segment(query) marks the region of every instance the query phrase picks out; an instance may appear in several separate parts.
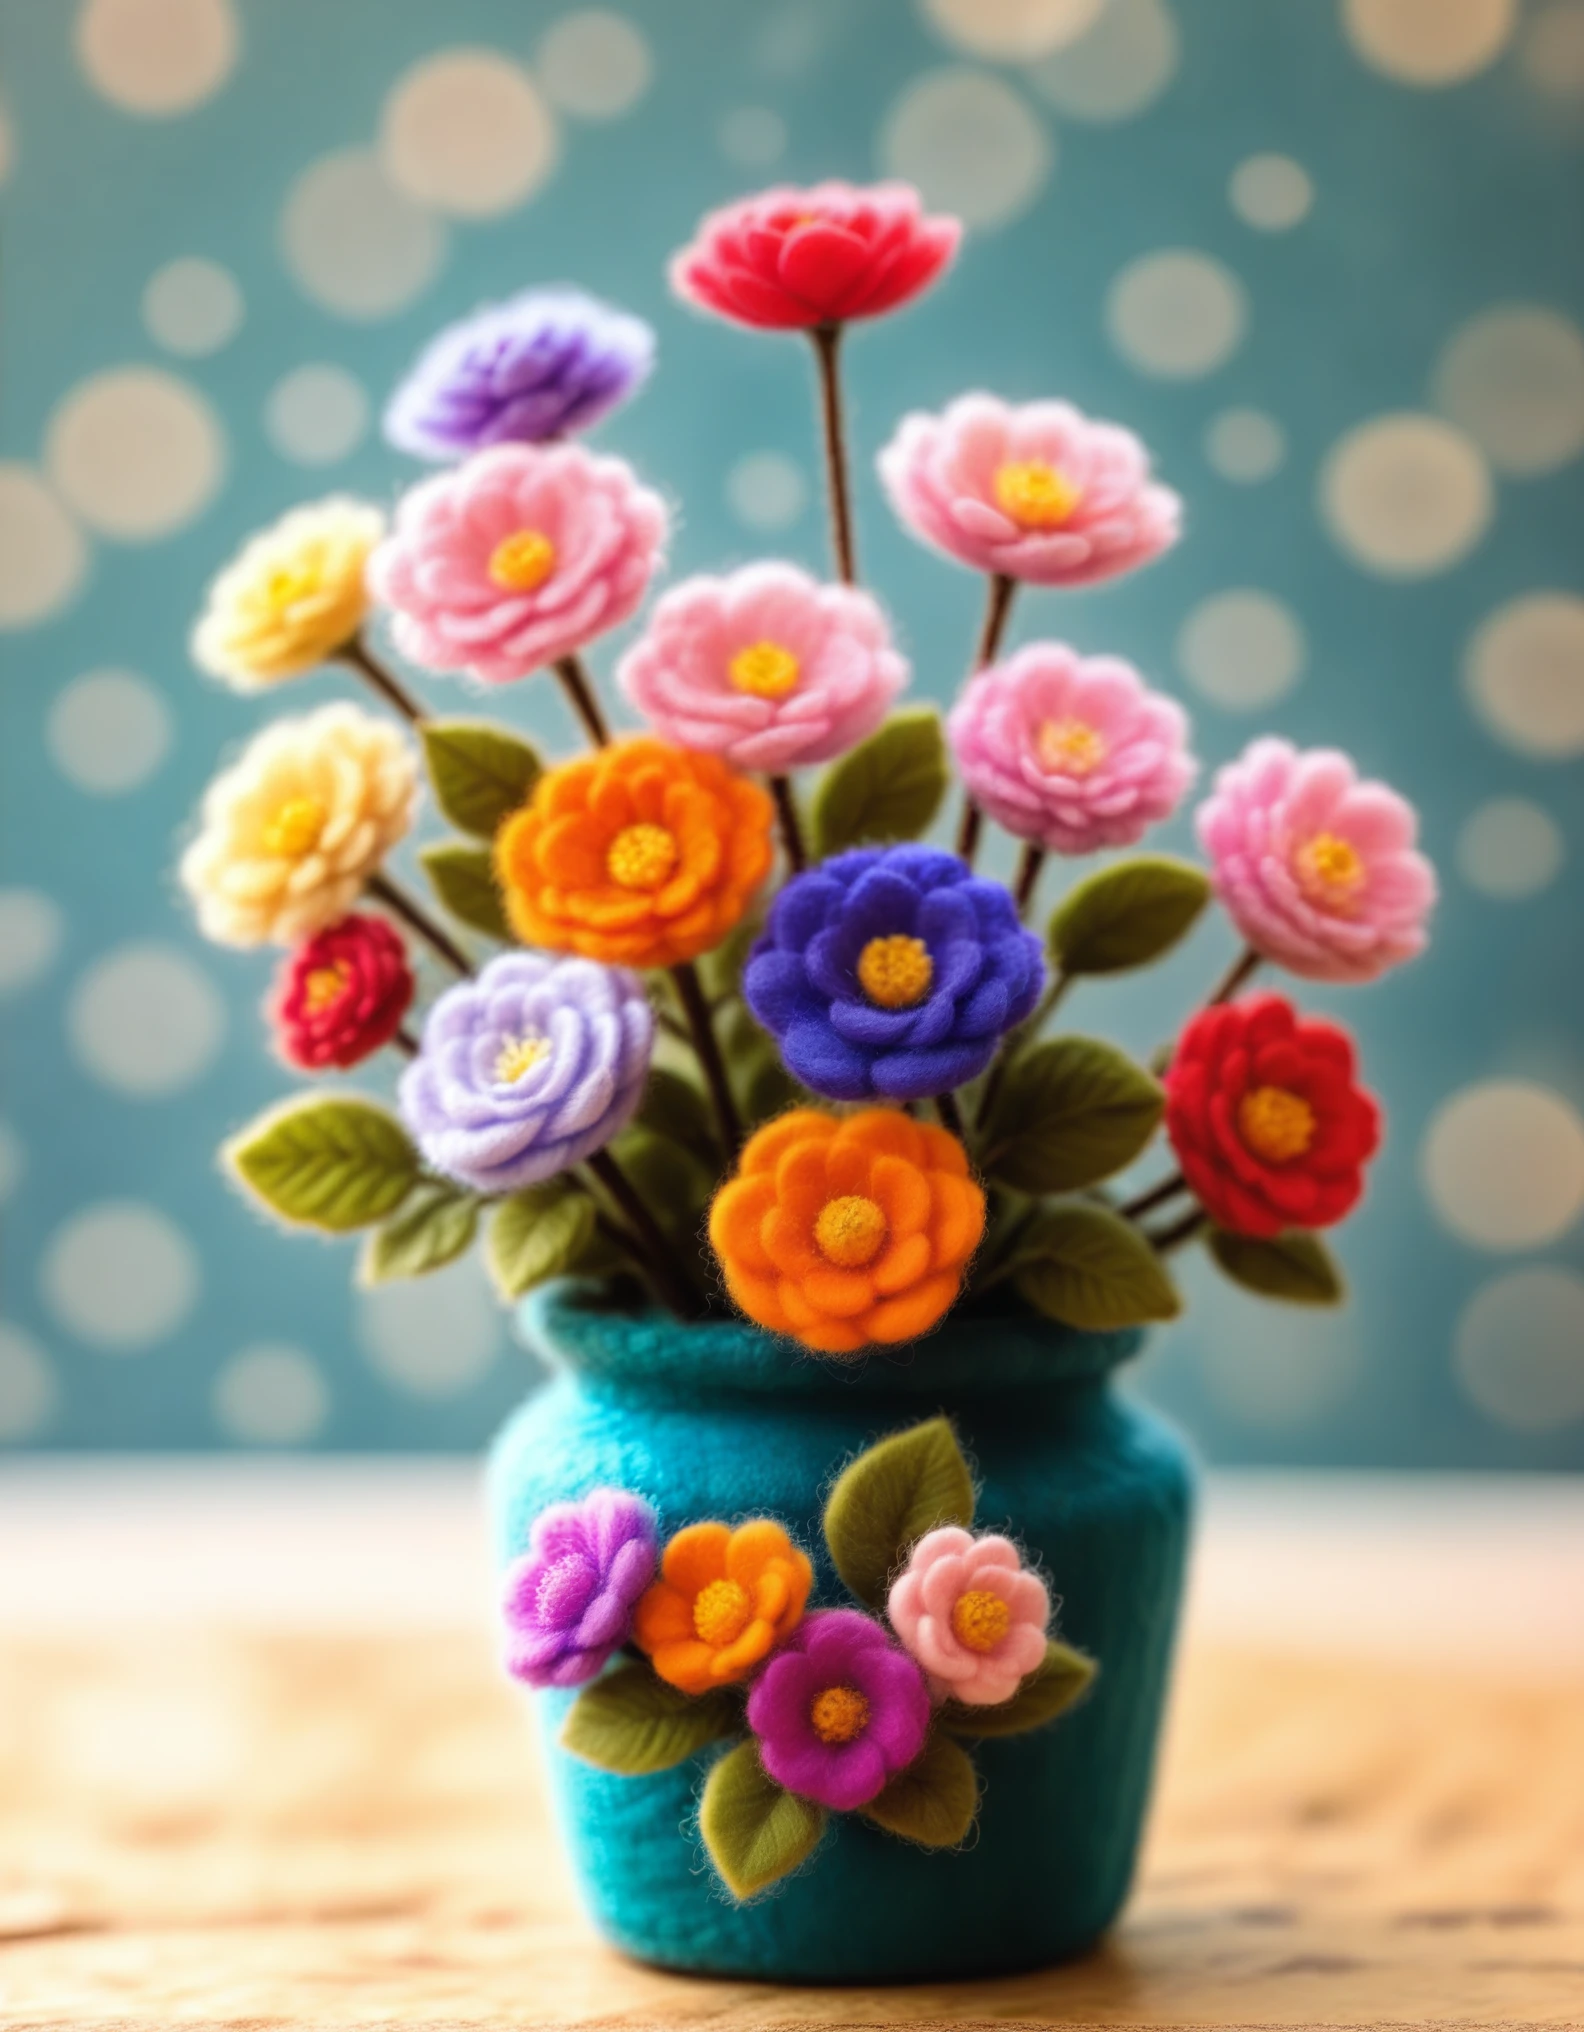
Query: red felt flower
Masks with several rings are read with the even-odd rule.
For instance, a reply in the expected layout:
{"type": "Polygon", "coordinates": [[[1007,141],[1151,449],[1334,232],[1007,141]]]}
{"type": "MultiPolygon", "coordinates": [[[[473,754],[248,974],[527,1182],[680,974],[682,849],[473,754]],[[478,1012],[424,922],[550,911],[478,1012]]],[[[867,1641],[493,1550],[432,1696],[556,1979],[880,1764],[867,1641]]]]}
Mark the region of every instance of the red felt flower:
{"type": "Polygon", "coordinates": [[[917,190],[901,182],[862,187],[829,181],[809,189],[780,186],[706,215],[693,242],[674,257],[669,270],[673,287],[685,300],[739,323],[762,329],[802,329],[885,313],[911,300],[934,281],[954,256],[962,233],[961,222],[948,216],[925,216],[917,190]]]}
{"type": "Polygon", "coordinates": [[[1329,1227],[1348,1213],[1363,1192],[1362,1169],[1380,1141],[1380,1114],[1373,1096],[1354,1083],[1355,1052],[1348,1034],[1329,1022],[1302,1019],[1284,998],[1271,993],[1205,1009],[1187,1024],[1165,1077],[1167,1130],[1188,1183],[1214,1221],[1243,1235],[1269,1239],[1285,1229],[1329,1227]]]}
{"type": "Polygon", "coordinates": [[[353,914],[322,930],[290,954],[277,978],[271,1011],[280,1053],[291,1064],[306,1071],[350,1067],[392,1040],[413,998],[415,983],[401,938],[384,918],[353,914]]]}

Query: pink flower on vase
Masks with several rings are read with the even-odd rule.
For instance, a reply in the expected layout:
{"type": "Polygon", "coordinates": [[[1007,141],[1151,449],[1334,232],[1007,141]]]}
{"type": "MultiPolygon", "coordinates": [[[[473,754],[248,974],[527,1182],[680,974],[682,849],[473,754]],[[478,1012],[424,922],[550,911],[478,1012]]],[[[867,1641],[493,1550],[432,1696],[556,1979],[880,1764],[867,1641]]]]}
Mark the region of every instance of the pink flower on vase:
{"type": "Polygon", "coordinates": [[[903,1645],[926,1671],[933,1695],[972,1705],[995,1705],[1012,1698],[1023,1678],[1045,1658],[1051,1604],[1044,1584],[1024,1567],[1015,1544],[1001,1535],[976,1536],[957,1526],[933,1529],[919,1540],[889,1593],[886,1612],[903,1645]]]}
{"type": "Polygon", "coordinates": [[[893,648],[884,615],[874,598],[852,587],[822,584],[791,564],[769,562],[749,566],[724,578],[694,577],[677,586],[657,603],[642,637],[618,665],[617,679],[626,695],[661,735],[681,747],[718,754],[740,770],[776,773],[832,759],[875,730],[908,677],[907,661],[893,648]]]}
{"type": "Polygon", "coordinates": [[[497,445],[410,489],[398,504],[394,530],[369,560],[369,583],[376,597],[394,610],[393,637],[400,653],[435,672],[466,672],[485,684],[510,682],[571,653],[634,613],[660,560],[668,523],[664,504],[620,459],[594,454],[578,444],[509,444],[497,445]]]}
{"type": "Polygon", "coordinates": [[[1113,657],[1084,658],[1065,644],[1036,641],[972,678],[948,716],[949,738],[971,799],[1012,834],[1049,851],[1071,855],[1135,843],[1150,825],[1169,818],[1197,772],[1187,748],[1188,719],[1176,701],[1148,688],[1130,664],[1113,657]]]}
{"type": "Polygon", "coordinates": [[[1249,946],[1303,978],[1356,983],[1367,981],[1421,952],[1427,941],[1426,921],[1436,898],[1435,869],[1415,848],[1418,821],[1412,805],[1383,783],[1360,779],[1349,757],[1335,750],[1300,751],[1284,740],[1268,737],[1255,740],[1238,760],[1220,770],[1197,816],[1198,835],[1211,860],[1214,889],[1249,946]]]}
{"type": "Polygon", "coordinates": [[[1065,401],[1039,401],[1015,407],[983,392],[954,400],[942,414],[910,413],[879,456],[879,472],[896,514],[912,534],[976,570],[1041,585],[1080,588],[1149,563],[1178,537],[1181,503],[1176,493],[1151,480],[1149,455],[1139,439],[1121,426],[1089,420],[1065,401]]]}

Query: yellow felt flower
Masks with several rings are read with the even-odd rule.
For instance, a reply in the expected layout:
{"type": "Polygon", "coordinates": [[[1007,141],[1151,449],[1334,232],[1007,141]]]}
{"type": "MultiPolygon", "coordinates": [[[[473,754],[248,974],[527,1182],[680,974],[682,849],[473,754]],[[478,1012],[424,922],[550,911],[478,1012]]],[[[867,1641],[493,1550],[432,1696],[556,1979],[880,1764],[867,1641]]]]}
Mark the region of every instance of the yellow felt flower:
{"type": "Polygon", "coordinates": [[[293,510],[251,539],[212,583],[190,645],[198,666],[241,690],[261,689],[301,675],[332,657],[358,632],[369,606],[363,567],[385,531],[380,510],[347,496],[334,496],[293,510]]]}
{"type": "Polygon", "coordinates": [[[200,831],[181,859],[181,881],[195,901],[202,932],[224,945],[292,944],[343,917],[383,858],[410,827],[417,793],[417,757],[402,728],[348,703],[334,703],[303,717],[278,720],[255,737],[236,764],[212,781],[204,799],[200,831]]]}

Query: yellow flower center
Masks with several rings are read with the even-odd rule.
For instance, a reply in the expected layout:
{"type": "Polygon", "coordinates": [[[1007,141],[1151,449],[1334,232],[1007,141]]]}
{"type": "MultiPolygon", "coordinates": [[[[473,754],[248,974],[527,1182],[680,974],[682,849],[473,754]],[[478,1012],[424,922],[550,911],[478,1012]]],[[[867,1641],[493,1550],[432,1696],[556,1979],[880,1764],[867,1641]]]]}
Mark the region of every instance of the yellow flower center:
{"type": "Polygon", "coordinates": [[[1238,1127],[1242,1140],[1258,1156],[1272,1163],[1284,1163],[1304,1154],[1312,1143],[1316,1126],[1314,1112],[1304,1097],[1278,1087],[1262,1086],[1247,1092],[1238,1107],[1238,1127]]]}
{"type": "Polygon", "coordinates": [[[551,575],[556,565],[556,552],[553,544],[543,532],[532,529],[521,529],[503,538],[494,548],[488,561],[488,575],[495,585],[506,591],[525,593],[536,591],[551,575]]]}
{"type": "Polygon", "coordinates": [[[544,1061],[551,1051],[550,1041],[539,1032],[529,1031],[522,1036],[503,1045],[497,1056],[493,1074],[498,1083],[515,1083],[544,1061]]]}
{"type": "Polygon", "coordinates": [[[988,1653],[1001,1641],[1010,1627],[1011,1615],[1007,1603],[994,1593],[983,1590],[970,1590],[958,1597],[952,1608],[951,1623],[954,1634],[965,1647],[979,1653],[988,1653]]]}
{"type": "Polygon", "coordinates": [[[735,689],[763,699],[778,699],[793,690],[800,676],[800,661],[790,650],[773,641],[763,640],[742,649],[732,659],[728,667],[729,680],[735,689]]]}
{"type": "Polygon", "coordinates": [[[1366,874],[1365,861],[1351,842],[1333,833],[1323,832],[1313,837],[1299,849],[1295,861],[1297,876],[1301,887],[1312,900],[1331,910],[1344,910],[1350,905],[1366,874]]]}
{"type": "Polygon", "coordinates": [[[304,982],[304,1006],[309,1014],[318,1014],[333,1004],[343,993],[350,979],[350,970],[345,961],[337,961],[310,971],[304,982]]]}
{"type": "Polygon", "coordinates": [[[611,879],[626,889],[651,890],[661,885],[671,874],[680,855],[674,836],[663,827],[649,822],[640,822],[624,828],[616,834],[607,851],[606,866],[611,879]]]}
{"type": "Polygon", "coordinates": [[[829,1262],[841,1268],[852,1269],[867,1265],[881,1249],[887,1234],[887,1222],[882,1208],[874,1201],[862,1195],[847,1195],[830,1200],[821,1210],[814,1225],[814,1239],[817,1247],[829,1262]]]}
{"type": "Polygon", "coordinates": [[[993,483],[995,499],[1000,510],[1021,527],[1031,529],[1055,529],[1068,522],[1082,498],[1082,489],[1061,471],[1042,461],[1004,463],[996,470],[993,483]]]}
{"type": "Polygon", "coordinates": [[[1039,727],[1036,739],[1036,753],[1041,766],[1052,773],[1081,779],[1089,775],[1105,759],[1106,749],[1104,739],[1093,727],[1081,721],[1069,719],[1058,721],[1046,721],[1039,727]]]}
{"type": "Polygon", "coordinates": [[[810,1723],[817,1737],[827,1745],[841,1745],[853,1741],[866,1727],[870,1713],[869,1701],[855,1687],[836,1685],[823,1690],[812,1702],[809,1713],[810,1723]]]}
{"type": "Polygon", "coordinates": [[[883,1007],[893,1009],[911,1006],[923,998],[932,984],[933,962],[924,941],[911,935],[898,934],[874,938],[863,947],[857,962],[858,981],[870,999],[883,1007]]]}
{"type": "Polygon", "coordinates": [[[317,842],[327,816],[325,805],[310,795],[290,799],[281,806],[262,834],[262,844],[268,854],[296,860],[307,854],[317,842]]]}
{"type": "Polygon", "coordinates": [[[696,1633],[703,1642],[717,1649],[730,1644],[739,1637],[750,1619],[751,1603],[747,1590],[737,1582],[722,1577],[707,1584],[696,1596],[693,1609],[693,1620],[696,1633]]]}
{"type": "Polygon", "coordinates": [[[269,612],[278,618],[317,589],[316,575],[300,563],[278,566],[268,576],[261,588],[263,601],[269,612]]]}

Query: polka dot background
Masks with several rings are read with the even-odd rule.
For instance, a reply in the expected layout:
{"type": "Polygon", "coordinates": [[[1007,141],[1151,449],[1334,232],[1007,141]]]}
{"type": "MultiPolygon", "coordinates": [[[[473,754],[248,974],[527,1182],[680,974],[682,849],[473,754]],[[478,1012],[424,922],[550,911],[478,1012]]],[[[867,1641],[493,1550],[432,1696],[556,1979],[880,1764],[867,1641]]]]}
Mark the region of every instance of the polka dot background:
{"type": "MultiPolygon", "coordinates": [[[[866,464],[898,414],[982,382],[1017,397],[1056,393],[1137,427],[1188,504],[1186,541],[1122,587],[1025,600],[1014,627],[1129,656],[1188,705],[1207,773],[1262,729],[1344,746],[1416,799],[1444,887],[1431,956],[1370,991],[1295,990],[1353,1025],[1391,1126],[1363,1214],[1338,1237],[1354,1303],[1336,1316],[1273,1312],[1188,1263],[1189,1318],[1158,1339],[1137,1380],[1221,1459],[1584,1466],[1584,1077],[1579,882],[1584,744],[1584,319],[1573,200],[1584,133],[1584,5],[1572,0],[925,0],[577,5],[574,0],[474,0],[455,24],[422,0],[0,0],[0,229],[6,244],[0,527],[0,1445],[476,1447],[534,1374],[472,1261],[416,1286],[357,1291],[348,1248],[286,1240],[217,1181],[217,1142],[290,1085],[264,1048],[259,1013],[274,961],[199,942],[171,879],[182,830],[218,757],[279,703],[236,699],[192,671],[185,640],[204,580],[247,532],[299,500],[342,489],[388,501],[415,470],[381,445],[376,421],[392,382],[439,323],[532,282],[576,278],[655,322],[662,365],[645,397],[599,433],[682,502],[678,572],[778,553],[824,565],[819,453],[796,349],[700,322],[667,299],[662,264],[702,210],[761,180],[904,175],[972,227],[953,285],[849,347],[863,562],[914,654],[919,691],[947,699],[973,638],[977,590],[891,526],[866,464]]],[[[1220,971],[1231,941],[1209,926],[1155,978],[1089,987],[1073,1017],[1145,1053],[1220,971]]],[[[552,748],[568,738],[556,701],[531,683],[492,704],[552,748]]],[[[1191,850],[1186,818],[1157,844],[1191,850]]]]}

